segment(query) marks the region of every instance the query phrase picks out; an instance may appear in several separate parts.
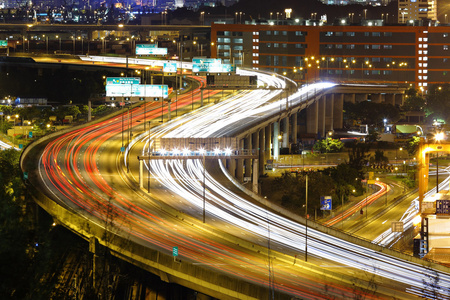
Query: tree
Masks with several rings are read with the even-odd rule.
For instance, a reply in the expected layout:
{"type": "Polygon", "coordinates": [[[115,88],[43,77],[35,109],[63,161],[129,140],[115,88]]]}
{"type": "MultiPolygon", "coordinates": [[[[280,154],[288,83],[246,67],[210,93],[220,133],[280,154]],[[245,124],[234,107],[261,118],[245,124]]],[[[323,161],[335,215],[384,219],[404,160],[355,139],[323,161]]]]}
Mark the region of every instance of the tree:
{"type": "Polygon", "coordinates": [[[418,95],[417,90],[416,90],[412,88],[406,92],[406,98],[405,102],[401,108],[405,111],[423,111],[425,107],[426,103],[425,99],[421,96],[418,95]]]}
{"type": "Polygon", "coordinates": [[[407,141],[406,148],[410,156],[414,156],[416,153],[419,147],[420,137],[414,136],[407,141]]]}
{"type": "Polygon", "coordinates": [[[433,114],[433,118],[441,118],[445,120],[450,120],[450,104],[448,100],[450,97],[450,84],[445,84],[443,85],[433,85],[429,87],[427,98],[427,104],[426,108],[429,113],[433,114]]]}
{"type": "Polygon", "coordinates": [[[368,154],[367,153],[369,149],[369,144],[361,143],[356,143],[352,144],[351,149],[349,152],[349,159],[348,164],[353,168],[357,170],[359,175],[358,177],[363,179],[363,172],[362,170],[364,166],[367,166],[369,159],[370,155],[368,154]]]}
{"type": "Polygon", "coordinates": [[[314,209],[320,206],[320,196],[327,196],[332,194],[334,187],[334,182],[330,176],[321,172],[311,172],[300,174],[294,177],[291,173],[285,172],[282,176],[276,179],[276,183],[282,193],[282,205],[285,207],[297,210],[303,210],[303,214],[306,201],[306,174],[308,174],[308,214],[314,212],[314,209]]]}
{"type": "Polygon", "coordinates": [[[382,151],[378,149],[378,150],[375,151],[374,162],[374,163],[379,164],[387,164],[389,162],[388,157],[385,156],[383,151],[382,151]]]}
{"type": "Polygon", "coordinates": [[[355,120],[359,121],[363,124],[373,125],[382,124],[384,119],[388,119],[394,122],[400,118],[400,112],[398,108],[390,104],[382,103],[377,103],[369,101],[363,101],[358,103],[344,102],[344,118],[348,120],[355,120]]]}
{"type": "Polygon", "coordinates": [[[333,153],[340,152],[342,149],[344,145],[343,144],[339,139],[325,138],[325,139],[317,141],[316,142],[313,147],[314,151],[323,153],[325,152],[329,153],[333,153]]]}

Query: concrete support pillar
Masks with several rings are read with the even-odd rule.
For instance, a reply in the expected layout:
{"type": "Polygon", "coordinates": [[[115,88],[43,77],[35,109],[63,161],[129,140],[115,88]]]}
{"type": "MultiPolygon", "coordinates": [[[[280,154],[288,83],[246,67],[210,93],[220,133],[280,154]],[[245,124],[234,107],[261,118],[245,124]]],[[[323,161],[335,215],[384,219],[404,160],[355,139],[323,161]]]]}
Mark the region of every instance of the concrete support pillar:
{"type": "Polygon", "coordinates": [[[375,103],[381,103],[382,101],[382,95],[380,94],[372,94],[371,97],[371,101],[375,103]]]}
{"type": "MultiPolygon", "coordinates": [[[[240,158],[238,160],[237,158],[236,173],[236,177],[239,182],[243,182],[244,172],[244,159],[240,158]]],[[[244,149],[244,139],[240,139],[238,143],[239,143],[238,148],[240,151],[242,153],[244,149]]]]}
{"type": "Polygon", "coordinates": [[[395,99],[394,94],[385,94],[385,103],[388,104],[395,105],[395,99]]]}
{"type": "Polygon", "coordinates": [[[282,143],[281,147],[284,148],[289,148],[289,132],[290,130],[289,117],[287,117],[283,119],[283,128],[282,143]]]}
{"type": "Polygon", "coordinates": [[[238,158],[236,164],[236,178],[239,182],[243,182],[244,172],[244,159],[240,158],[238,158]]]}
{"type": "Polygon", "coordinates": [[[355,103],[356,101],[356,99],[355,94],[344,94],[344,101],[347,102],[355,103]]]}
{"type": "Polygon", "coordinates": [[[306,110],[307,110],[307,121],[306,125],[308,134],[317,134],[318,130],[318,103],[319,102],[315,101],[309,105],[306,110]]]}
{"type": "Polygon", "coordinates": [[[332,95],[326,95],[325,107],[325,130],[326,132],[334,130],[333,129],[333,122],[334,108],[333,110],[334,102],[334,94],[330,94],[332,95]]]}
{"type": "Polygon", "coordinates": [[[273,127],[273,148],[273,157],[276,161],[279,157],[279,138],[278,140],[279,132],[279,122],[274,122],[273,127]]]}
{"type": "Polygon", "coordinates": [[[291,134],[291,139],[293,144],[297,144],[297,140],[298,130],[297,121],[298,113],[293,113],[291,117],[291,129],[292,127],[291,134]]]}
{"type": "Polygon", "coordinates": [[[271,155],[271,139],[272,125],[270,124],[265,127],[264,132],[265,137],[264,140],[264,163],[266,163],[266,161],[270,159],[271,155]]]}
{"type": "Polygon", "coordinates": [[[142,160],[139,160],[139,187],[142,188],[143,188],[143,174],[144,164],[144,160],[140,159],[142,160]]]}
{"type": "Polygon", "coordinates": [[[325,111],[326,113],[325,106],[325,96],[322,96],[318,101],[318,133],[320,133],[320,137],[324,137],[326,132],[325,129],[326,118],[325,111]]]}
{"type": "Polygon", "coordinates": [[[368,98],[368,94],[364,94],[365,93],[361,94],[356,94],[355,97],[355,101],[359,103],[360,102],[366,101],[368,98]]]}
{"type": "Polygon", "coordinates": [[[259,163],[259,159],[254,159],[253,166],[252,186],[252,190],[253,192],[258,194],[259,190],[258,188],[259,172],[259,166],[258,168],[259,163]]]}
{"type": "Polygon", "coordinates": [[[228,159],[228,170],[231,175],[231,176],[236,177],[236,159],[232,158],[228,159]]]}
{"type": "Polygon", "coordinates": [[[333,129],[342,129],[343,127],[343,108],[344,98],[344,94],[336,94],[334,95],[333,112],[333,129]]]}
{"type": "Polygon", "coordinates": [[[395,94],[395,105],[402,106],[404,104],[405,96],[404,94],[395,94]]]}
{"type": "Polygon", "coordinates": [[[260,129],[258,133],[259,135],[258,142],[258,157],[259,173],[262,174],[264,173],[265,155],[265,128],[261,129],[260,129]]]}
{"type": "MultiPolygon", "coordinates": [[[[260,145],[259,138],[260,138],[259,131],[255,131],[257,132],[252,133],[252,153],[259,156],[260,149],[259,146],[260,145]]],[[[257,169],[259,174],[259,165],[258,167],[259,160],[257,159],[252,159],[251,162],[253,166],[253,173],[256,166],[257,169]]]]}
{"type": "MultiPolygon", "coordinates": [[[[248,136],[244,138],[244,149],[249,152],[251,152],[252,148],[252,134],[249,134],[248,136]]],[[[245,177],[249,177],[251,176],[252,168],[252,159],[245,159],[245,177]]]]}

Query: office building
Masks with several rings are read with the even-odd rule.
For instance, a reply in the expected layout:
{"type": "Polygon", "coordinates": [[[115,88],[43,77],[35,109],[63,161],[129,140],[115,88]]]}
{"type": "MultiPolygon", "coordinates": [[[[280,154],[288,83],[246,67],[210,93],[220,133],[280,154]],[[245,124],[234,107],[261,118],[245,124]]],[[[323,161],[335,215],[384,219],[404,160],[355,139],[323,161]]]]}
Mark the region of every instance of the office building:
{"type": "Polygon", "coordinates": [[[429,85],[448,83],[450,79],[450,27],[444,26],[374,26],[382,21],[366,21],[367,26],[308,26],[295,21],[289,22],[283,21],[287,25],[251,24],[213,24],[211,30],[211,39],[214,43],[210,54],[237,65],[279,73],[284,73],[298,81],[308,81],[332,79],[347,82],[391,83],[414,86],[425,91],[429,85]]]}

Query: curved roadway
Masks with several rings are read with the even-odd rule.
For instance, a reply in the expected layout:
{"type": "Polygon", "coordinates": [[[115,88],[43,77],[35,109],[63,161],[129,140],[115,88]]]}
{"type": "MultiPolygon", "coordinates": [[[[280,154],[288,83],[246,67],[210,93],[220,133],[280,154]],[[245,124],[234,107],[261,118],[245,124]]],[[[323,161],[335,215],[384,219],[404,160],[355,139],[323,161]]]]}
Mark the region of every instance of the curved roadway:
{"type": "MultiPolygon", "coordinates": [[[[143,191],[138,191],[125,177],[138,176],[135,156],[147,153],[148,138],[145,134],[138,136],[129,152],[129,161],[125,160],[120,150],[122,142],[122,124],[129,124],[133,127],[142,127],[143,113],[147,112],[145,119],[150,120],[160,117],[161,107],[156,103],[150,103],[142,107],[132,109],[133,119],[123,121],[128,116],[119,116],[63,135],[48,144],[41,157],[39,167],[41,184],[47,187],[46,193],[63,206],[98,224],[118,232],[130,239],[151,248],[170,253],[174,245],[179,247],[180,255],[184,260],[264,286],[287,295],[309,299],[352,298],[355,294],[368,298],[389,297],[393,295],[400,300],[435,293],[445,296],[450,286],[450,276],[446,273],[439,272],[406,262],[372,250],[355,245],[311,229],[306,232],[304,225],[276,214],[259,205],[237,190],[217,161],[210,163],[206,173],[200,160],[151,160],[150,197],[143,195],[143,191]],[[201,224],[201,210],[204,191],[207,199],[207,224],[201,224]],[[182,220],[164,209],[166,204],[177,209],[187,218],[182,220]],[[122,163],[129,164],[130,174],[125,174],[122,167],[122,163]],[[303,263],[307,242],[308,262],[303,263]],[[202,188],[204,179],[207,189],[202,188]]],[[[263,96],[260,91],[244,91],[238,99],[231,99],[218,105],[210,106],[151,130],[152,138],[164,136],[173,137],[179,136],[188,137],[203,131],[202,137],[234,133],[235,124],[250,123],[282,105],[284,101],[272,101],[279,91],[264,92],[268,96],[263,96]],[[262,99],[266,99],[255,106],[244,107],[244,105],[262,99]],[[231,112],[240,107],[242,116],[231,112]]],[[[179,99],[179,106],[191,104],[191,95],[179,99]]],[[[307,96],[303,93],[293,96],[290,101],[304,101],[307,96]]],[[[282,84],[282,80],[273,84],[282,84]]]]}

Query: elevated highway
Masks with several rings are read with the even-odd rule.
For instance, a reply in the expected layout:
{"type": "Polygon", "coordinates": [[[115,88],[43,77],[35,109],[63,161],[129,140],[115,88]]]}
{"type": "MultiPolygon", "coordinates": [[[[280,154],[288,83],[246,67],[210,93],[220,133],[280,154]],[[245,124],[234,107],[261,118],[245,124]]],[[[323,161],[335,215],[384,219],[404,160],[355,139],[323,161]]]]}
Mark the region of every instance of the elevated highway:
{"type": "MultiPolygon", "coordinates": [[[[139,160],[133,158],[150,152],[156,140],[172,132],[171,125],[180,135],[193,125],[187,116],[151,129],[150,139],[147,131],[136,137],[126,154],[120,152],[121,116],[117,115],[109,119],[100,120],[96,123],[46,137],[25,150],[21,159],[22,169],[28,172],[36,200],[60,222],[84,237],[107,246],[117,255],[135,263],[171,282],[176,282],[221,299],[262,299],[275,296],[279,299],[302,298],[311,299],[350,298],[356,295],[369,298],[394,296],[399,299],[409,299],[431,294],[446,295],[450,284],[449,269],[407,256],[311,222],[293,215],[240,186],[240,177],[225,169],[228,158],[207,162],[205,168],[200,159],[173,160],[163,159],[147,160],[149,189],[139,188],[139,160]],[[181,256],[175,261],[170,254],[173,246],[179,246],[181,256]],[[202,205],[206,202],[207,222],[202,222],[202,205]]],[[[221,105],[211,105],[189,115],[202,126],[206,125],[203,116],[222,116],[215,111],[221,105]]],[[[135,132],[142,131],[143,108],[134,108],[132,125],[135,132]]],[[[156,113],[150,106],[145,109],[147,121],[159,116],[159,106],[156,113]]],[[[217,123],[210,125],[217,131],[221,130],[217,123]]],[[[276,102],[277,107],[286,100],[276,102]]],[[[238,117],[230,113],[230,119],[238,117]]]]}

